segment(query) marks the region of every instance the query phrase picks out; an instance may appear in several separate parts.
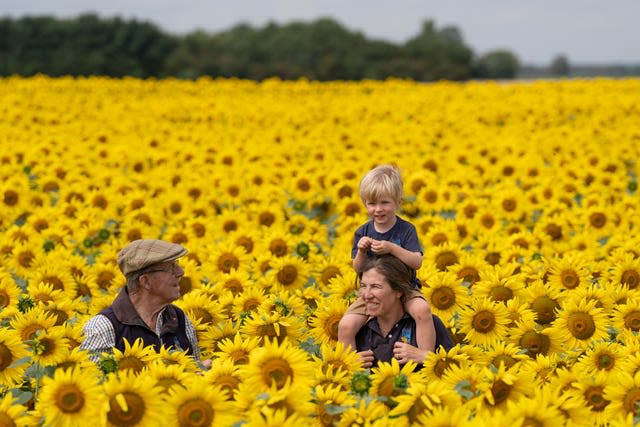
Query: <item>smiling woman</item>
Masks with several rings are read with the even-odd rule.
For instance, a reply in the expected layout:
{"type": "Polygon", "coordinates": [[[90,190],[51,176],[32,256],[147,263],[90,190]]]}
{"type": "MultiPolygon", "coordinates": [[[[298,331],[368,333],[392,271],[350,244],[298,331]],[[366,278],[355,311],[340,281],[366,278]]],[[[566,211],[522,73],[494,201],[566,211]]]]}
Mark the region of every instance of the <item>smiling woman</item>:
{"type": "MultiPolygon", "coordinates": [[[[411,290],[411,275],[407,267],[396,257],[389,255],[384,255],[367,259],[363,265],[360,277],[360,294],[364,301],[370,318],[360,330],[356,336],[356,348],[365,368],[376,366],[378,361],[390,361],[394,357],[401,365],[411,361],[421,364],[430,351],[417,348],[415,320],[404,310],[404,300],[411,290]]],[[[436,349],[441,346],[447,351],[453,346],[453,342],[445,326],[437,316],[433,315],[433,321],[436,334],[436,349]]]]}

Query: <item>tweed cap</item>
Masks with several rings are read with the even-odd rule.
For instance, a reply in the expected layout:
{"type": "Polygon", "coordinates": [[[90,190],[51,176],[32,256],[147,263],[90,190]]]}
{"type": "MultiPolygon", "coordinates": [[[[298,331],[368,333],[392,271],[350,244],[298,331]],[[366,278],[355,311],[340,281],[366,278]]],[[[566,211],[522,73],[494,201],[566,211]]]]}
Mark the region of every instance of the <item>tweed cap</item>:
{"type": "Polygon", "coordinates": [[[117,261],[120,269],[125,276],[143,269],[151,265],[174,260],[179,258],[186,254],[187,250],[181,245],[160,240],[150,239],[144,239],[131,242],[118,253],[117,261]]]}

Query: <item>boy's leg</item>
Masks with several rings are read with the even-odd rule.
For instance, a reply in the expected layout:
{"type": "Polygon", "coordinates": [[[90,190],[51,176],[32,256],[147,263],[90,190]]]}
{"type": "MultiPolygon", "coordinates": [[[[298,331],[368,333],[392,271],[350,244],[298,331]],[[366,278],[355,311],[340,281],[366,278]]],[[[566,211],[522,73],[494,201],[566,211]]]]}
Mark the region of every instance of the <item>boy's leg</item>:
{"type": "Polygon", "coordinates": [[[436,338],[431,310],[429,305],[422,295],[407,299],[405,306],[407,311],[416,322],[416,339],[418,348],[430,351],[434,351],[436,338]]]}
{"type": "Polygon", "coordinates": [[[350,346],[354,352],[356,350],[356,346],[355,339],[356,335],[367,319],[366,307],[362,298],[358,297],[349,307],[338,324],[338,341],[344,344],[346,350],[350,346]]]}
{"type": "Polygon", "coordinates": [[[367,319],[366,315],[351,313],[345,313],[338,325],[338,341],[344,344],[346,350],[350,346],[353,351],[356,351],[356,344],[355,339],[356,335],[360,329],[365,323],[367,319]]]}

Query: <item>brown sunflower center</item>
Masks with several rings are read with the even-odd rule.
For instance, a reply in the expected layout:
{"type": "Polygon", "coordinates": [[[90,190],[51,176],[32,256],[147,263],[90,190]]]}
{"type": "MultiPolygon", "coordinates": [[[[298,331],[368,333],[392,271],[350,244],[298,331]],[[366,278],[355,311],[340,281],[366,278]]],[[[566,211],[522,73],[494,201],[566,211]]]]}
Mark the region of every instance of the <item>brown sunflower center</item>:
{"type": "Polygon", "coordinates": [[[266,211],[268,212],[264,212],[260,213],[258,221],[260,225],[264,226],[269,227],[274,223],[276,219],[275,215],[271,212],[266,211]]]}
{"type": "Polygon", "coordinates": [[[478,270],[474,267],[466,266],[458,271],[457,278],[465,281],[472,285],[481,279],[478,270]]]}
{"type": "Polygon", "coordinates": [[[484,259],[487,263],[491,265],[495,265],[499,263],[501,258],[501,254],[498,252],[488,252],[485,257],[484,259]]]}
{"type": "Polygon", "coordinates": [[[264,383],[269,386],[273,384],[278,390],[284,387],[288,379],[293,379],[293,371],[287,361],[280,358],[272,358],[274,359],[267,360],[262,367],[262,374],[264,383]]]}
{"type": "Polygon", "coordinates": [[[601,353],[603,354],[599,354],[596,358],[596,367],[599,369],[608,371],[612,369],[613,368],[615,364],[615,360],[616,360],[614,355],[607,353],[601,353]]]}
{"type": "Polygon", "coordinates": [[[237,269],[240,263],[239,259],[232,253],[222,253],[218,259],[217,265],[219,270],[225,273],[229,273],[233,269],[237,269]]]}
{"type": "Polygon", "coordinates": [[[624,399],[623,406],[627,414],[628,413],[633,413],[634,416],[638,415],[638,403],[640,403],[640,387],[632,387],[626,392],[624,399]]]}
{"type": "Polygon", "coordinates": [[[585,340],[591,337],[594,333],[596,328],[593,318],[590,314],[583,312],[576,312],[570,313],[567,319],[567,326],[571,334],[576,338],[581,340],[585,340]]]}
{"type": "Polygon", "coordinates": [[[502,302],[507,301],[513,298],[514,294],[512,289],[508,287],[503,285],[501,285],[492,287],[490,291],[489,296],[492,300],[498,302],[502,302]]]}
{"type": "Polygon", "coordinates": [[[288,253],[289,249],[287,242],[283,239],[277,238],[279,239],[275,239],[270,243],[269,248],[270,251],[274,256],[279,257],[285,256],[288,253]]]}
{"type": "Polygon", "coordinates": [[[589,223],[595,228],[601,228],[605,226],[607,221],[607,218],[605,214],[601,212],[593,212],[589,217],[589,223]]]}
{"type": "Polygon", "coordinates": [[[511,212],[515,211],[517,207],[517,203],[516,200],[512,199],[504,199],[502,202],[502,208],[507,212],[511,212]]]}
{"type": "Polygon", "coordinates": [[[507,354],[500,354],[493,358],[492,362],[493,366],[498,367],[502,364],[508,369],[515,365],[516,361],[513,357],[507,354]]]}
{"type": "Polygon", "coordinates": [[[603,411],[610,402],[604,398],[603,387],[601,386],[591,386],[584,392],[584,396],[587,403],[593,411],[599,412],[603,411]]]}
{"type": "Polygon", "coordinates": [[[13,354],[8,346],[7,347],[4,343],[0,343],[0,372],[1,372],[9,366],[10,366],[13,361],[13,354]]]}
{"type": "Polygon", "coordinates": [[[431,298],[431,302],[437,309],[445,311],[452,307],[456,302],[456,296],[454,291],[449,287],[444,286],[438,288],[433,291],[431,298]]]}
{"type": "Polygon", "coordinates": [[[233,395],[233,394],[238,388],[240,383],[240,379],[230,374],[223,374],[216,378],[214,382],[215,384],[219,385],[222,390],[226,391],[229,395],[233,395]]]}
{"type": "Polygon", "coordinates": [[[623,272],[620,282],[627,285],[631,289],[635,289],[640,282],[640,273],[634,269],[630,269],[623,272]]]}
{"type": "Polygon", "coordinates": [[[193,223],[191,226],[192,230],[196,237],[197,237],[201,238],[205,236],[206,232],[206,228],[204,224],[200,223],[193,223]]]}
{"type": "Polygon", "coordinates": [[[335,266],[327,266],[322,272],[320,276],[320,282],[325,285],[329,284],[330,280],[341,275],[341,272],[339,268],[335,266]]]}
{"type": "Polygon", "coordinates": [[[536,313],[536,320],[539,324],[543,325],[551,323],[556,318],[555,311],[560,308],[560,306],[557,301],[546,295],[542,295],[536,298],[535,298],[531,305],[532,310],[536,313]]]}
{"type": "Polygon", "coordinates": [[[452,251],[443,251],[438,253],[435,259],[435,264],[439,271],[445,271],[449,266],[454,265],[458,262],[458,257],[456,253],[452,251]]]}
{"type": "Polygon", "coordinates": [[[35,256],[31,251],[27,250],[18,254],[17,259],[18,264],[23,267],[25,268],[29,268],[35,258],[35,256]]]}
{"type": "Polygon", "coordinates": [[[501,380],[496,380],[491,388],[491,392],[494,399],[494,406],[497,406],[508,398],[512,387],[501,380]]]}
{"type": "Polygon", "coordinates": [[[295,282],[298,276],[298,270],[295,266],[289,265],[285,265],[277,274],[277,278],[280,283],[285,286],[289,286],[295,282]]]}
{"type": "Polygon", "coordinates": [[[245,236],[241,236],[236,239],[235,243],[239,246],[243,247],[245,251],[247,254],[251,253],[254,247],[254,243],[252,239],[249,237],[245,236]]]}
{"type": "Polygon", "coordinates": [[[487,229],[491,229],[494,225],[496,222],[495,218],[490,214],[484,214],[480,219],[480,221],[481,225],[487,229]]]}
{"type": "Polygon", "coordinates": [[[477,331],[481,333],[487,333],[493,330],[496,324],[496,321],[494,313],[488,310],[481,310],[473,316],[472,327],[477,331]]]}
{"type": "Polygon", "coordinates": [[[235,279],[230,279],[225,282],[224,284],[224,288],[232,292],[233,295],[237,295],[243,292],[244,287],[240,281],[240,280],[233,278],[235,279]]]}
{"type": "Polygon", "coordinates": [[[339,323],[342,317],[341,313],[336,313],[325,320],[324,324],[324,328],[325,332],[332,340],[336,341],[338,338],[338,329],[339,323]]]}
{"type": "Polygon", "coordinates": [[[6,190],[4,193],[3,203],[7,206],[14,206],[18,203],[19,199],[19,195],[16,191],[12,190],[6,190]]]}
{"type": "Polygon", "coordinates": [[[563,286],[568,289],[572,289],[578,286],[580,282],[580,278],[578,274],[573,270],[564,270],[560,275],[560,280],[563,286]]]}
{"type": "Polygon", "coordinates": [[[431,243],[435,246],[439,246],[449,241],[448,237],[446,233],[440,232],[436,233],[434,233],[434,234],[431,238],[431,243]]]}
{"type": "Polygon", "coordinates": [[[640,311],[634,311],[630,312],[624,316],[624,322],[625,328],[629,329],[635,332],[639,331],[640,329],[640,311]]]}
{"type": "Polygon", "coordinates": [[[5,290],[0,289],[0,308],[8,306],[11,300],[10,296],[8,294],[5,290]]]}
{"type": "Polygon", "coordinates": [[[424,197],[423,198],[426,203],[431,204],[437,202],[438,198],[438,194],[437,192],[433,190],[429,190],[424,193],[424,197]]]}
{"type": "Polygon", "coordinates": [[[213,317],[209,311],[205,308],[200,306],[198,307],[194,307],[190,312],[193,317],[192,318],[203,324],[209,324],[213,321],[213,317]]]}
{"type": "Polygon", "coordinates": [[[143,398],[135,392],[127,391],[121,394],[126,404],[121,406],[115,395],[109,399],[109,406],[110,410],[107,414],[107,418],[110,423],[116,426],[120,426],[124,427],[134,425],[141,421],[146,411],[146,406],[143,398]]]}
{"type": "Polygon", "coordinates": [[[214,411],[210,403],[203,399],[199,398],[194,398],[184,402],[178,407],[177,414],[177,419],[180,426],[189,427],[198,427],[214,425],[214,411]]]}
{"type": "Polygon", "coordinates": [[[546,234],[554,241],[556,241],[562,239],[563,235],[561,226],[554,223],[551,223],[546,225],[545,230],[546,234]]]}
{"type": "Polygon", "coordinates": [[[75,384],[64,384],[58,388],[55,394],[55,402],[57,407],[64,413],[75,413],[81,410],[85,404],[85,399],[83,391],[75,384]]]}
{"type": "Polygon", "coordinates": [[[526,352],[530,357],[535,358],[539,354],[547,354],[550,347],[550,341],[549,337],[543,334],[537,332],[533,330],[531,330],[524,333],[520,339],[519,342],[520,347],[526,350],[526,352]]]}
{"type": "Polygon", "coordinates": [[[110,285],[115,278],[115,274],[111,271],[107,270],[102,270],[104,271],[100,271],[97,277],[96,282],[100,288],[104,289],[108,289],[110,285]]]}
{"type": "Polygon", "coordinates": [[[118,361],[118,370],[123,371],[130,370],[137,374],[143,370],[146,365],[141,359],[132,355],[128,355],[130,356],[125,356],[118,361]]]}
{"type": "Polygon", "coordinates": [[[225,233],[230,233],[228,232],[234,231],[238,229],[238,223],[234,220],[227,220],[229,221],[225,221],[222,228],[225,233]]]}

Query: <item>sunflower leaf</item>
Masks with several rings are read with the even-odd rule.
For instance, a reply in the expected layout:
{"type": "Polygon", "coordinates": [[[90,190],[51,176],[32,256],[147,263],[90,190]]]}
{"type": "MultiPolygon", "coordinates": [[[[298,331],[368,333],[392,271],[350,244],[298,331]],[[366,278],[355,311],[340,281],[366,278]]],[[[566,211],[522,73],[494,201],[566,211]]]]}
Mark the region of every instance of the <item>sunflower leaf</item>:
{"type": "Polygon", "coordinates": [[[9,366],[8,368],[13,368],[18,367],[30,362],[31,361],[31,357],[30,356],[26,356],[12,362],[9,366]]]}
{"type": "Polygon", "coordinates": [[[33,398],[33,393],[30,391],[25,391],[17,389],[12,389],[12,394],[14,398],[13,404],[23,404],[27,402],[31,399],[33,398]]]}

